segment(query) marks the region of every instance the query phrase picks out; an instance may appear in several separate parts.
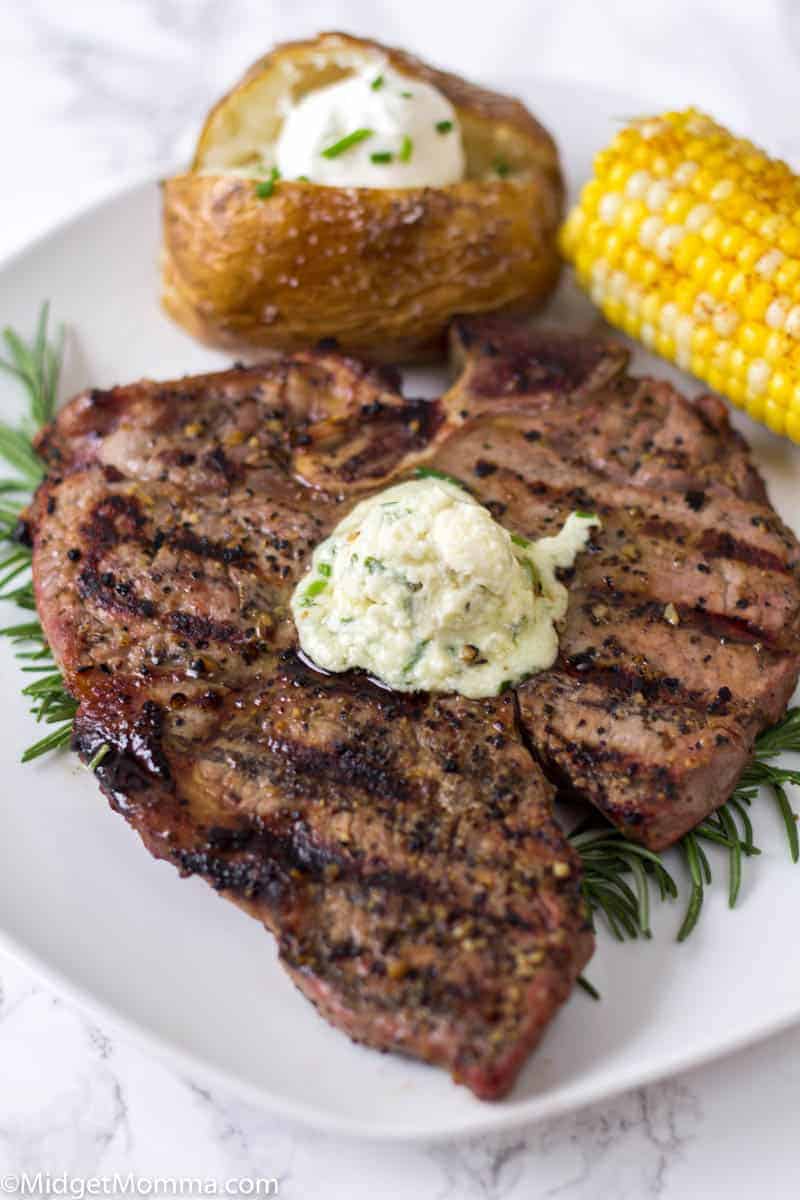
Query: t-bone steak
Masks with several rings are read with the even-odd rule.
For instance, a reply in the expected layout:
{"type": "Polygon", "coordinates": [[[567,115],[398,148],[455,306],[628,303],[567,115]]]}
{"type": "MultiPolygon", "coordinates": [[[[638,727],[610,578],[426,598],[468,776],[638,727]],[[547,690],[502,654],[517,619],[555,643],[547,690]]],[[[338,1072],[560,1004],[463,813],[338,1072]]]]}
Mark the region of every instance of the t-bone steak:
{"type": "Polygon", "coordinates": [[[664,382],[627,376],[625,351],[614,345],[484,320],[457,324],[453,336],[457,381],[439,401],[406,400],[394,375],[323,350],[212,375],[84,392],[67,405],[37,443],[49,470],[24,523],[33,544],[37,604],[48,640],[79,707],[73,743],[86,761],[108,746],[96,773],[102,789],[155,855],[205,879],[276,934],[284,967],[321,1013],[357,1040],[441,1064],[483,1099],[503,1096],[592,952],[593,938],[580,892],[580,864],[553,818],[554,786],[588,800],[630,837],[656,848],[667,846],[728,798],[760,729],[781,716],[800,667],[799,545],[771,508],[744,444],[713,397],[689,403],[664,382]],[[288,601],[314,547],[358,500],[423,465],[455,475],[507,528],[532,538],[554,532],[572,509],[596,510],[604,524],[566,579],[571,603],[555,667],[492,700],[390,693],[361,674],[324,676],[300,656],[288,601]]]}

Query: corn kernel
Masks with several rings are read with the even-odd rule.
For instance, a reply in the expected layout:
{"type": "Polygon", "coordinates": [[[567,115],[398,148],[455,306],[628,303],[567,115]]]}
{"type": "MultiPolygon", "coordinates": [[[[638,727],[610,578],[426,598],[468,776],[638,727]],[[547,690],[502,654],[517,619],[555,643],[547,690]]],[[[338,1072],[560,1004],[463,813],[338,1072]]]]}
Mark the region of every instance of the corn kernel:
{"type": "Polygon", "coordinates": [[[737,302],[748,293],[750,286],[750,277],[746,272],[740,271],[736,271],[729,281],[728,290],[728,298],[733,301],[737,302]]]}
{"type": "Polygon", "coordinates": [[[689,278],[678,278],[673,289],[673,293],[675,301],[681,310],[688,313],[692,311],[698,288],[694,281],[689,278]]]}
{"type": "Polygon", "coordinates": [[[704,249],[697,255],[694,262],[693,271],[694,277],[704,284],[721,263],[715,251],[710,247],[706,245],[704,249]]]}
{"type": "Polygon", "coordinates": [[[675,343],[674,338],[664,332],[658,331],[655,336],[654,343],[654,347],[657,353],[663,357],[669,359],[673,359],[675,352],[675,343]]]}
{"type": "Polygon", "coordinates": [[[608,298],[603,306],[603,310],[606,317],[611,324],[619,324],[623,315],[624,307],[621,301],[608,298]]]}
{"type": "Polygon", "coordinates": [[[721,254],[728,258],[735,258],[739,252],[747,236],[744,230],[740,226],[734,225],[730,225],[725,227],[723,232],[716,243],[721,254]]]}
{"type": "Polygon", "coordinates": [[[765,215],[758,206],[752,205],[744,211],[741,218],[741,222],[747,231],[755,234],[759,229],[762,221],[765,215]]]}
{"type": "Polygon", "coordinates": [[[646,171],[640,170],[632,173],[629,177],[624,190],[626,197],[632,200],[643,200],[649,186],[652,181],[652,176],[646,171]]]}
{"type": "Polygon", "coordinates": [[[750,365],[750,356],[737,344],[732,348],[729,360],[729,371],[733,377],[744,380],[750,365]]]}
{"type": "Polygon", "coordinates": [[[715,333],[712,327],[706,324],[697,326],[691,338],[691,347],[694,355],[702,357],[711,352],[712,348],[716,341],[715,333]]]}
{"type": "Polygon", "coordinates": [[[664,266],[656,258],[645,257],[641,269],[639,282],[648,287],[652,286],[657,280],[660,280],[664,273],[664,266]]]}
{"type": "Polygon", "coordinates": [[[767,399],[764,408],[764,419],[770,429],[779,434],[784,434],[786,426],[786,411],[784,407],[775,403],[773,400],[767,399]]]}
{"type": "Polygon", "coordinates": [[[707,242],[717,247],[726,229],[725,223],[719,215],[713,214],[710,218],[702,227],[699,232],[701,237],[707,242]]]}
{"type": "Polygon", "coordinates": [[[597,207],[597,213],[600,220],[607,225],[615,225],[622,206],[622,195],[618,192],[607,192],[600,197],[597,207]]]}
{"type": "Polygon", "coordinates": [[[688,273],[692,271],[697,257],[706,247],[700,235],[690,233],[685,235],[675,251],[673,259],[676,269],[683,273],[688,273]]]}
{"type": "Polygon", "coordinates": [[[747,394],[746,386],[742,380],[734,377],[729,376],[725,383],[724,393],[731,399],[733,403],[739,407],[743,407],[745,405],[747,394]]]}
{"type": "Polygon", "coordinates": [[[762,355],[768,334],[765,326],[752,322],[743,322],[740,326],[737,333],[737,340],[739,344],[746,353],[752,355],[762,355]]]}
{"type": "Polygon", "coordinates": [[[775,248],[766,251],[755,264],[755,270],[758,275],[766,279],[772,280],[776,274],[785,257],[782,251],[775,248]]]}
{"type": "Polygon", "coordinates": [[[604,191],[602,184],[598,180],[594,179],[588,182],[582,190],[580,200],[581,205],[588,214],[592,214],[595,210],[598,202],[604,191]]]}
{"type": "Polygon", "coordinates": [[[794,305],[787,314],[784,326],[786,332],[793,338],[800,340],[800,305],[794,305]]]}
{"type": "Polygon", "coordinates": [[[623,256],[627,247],[626,239],[619,230],[613,229],[608,235],[605,245],[605,250],[604,255],[607,260],[614,265],[620,264],[623,256]]]}
{"type": "Polygon", "coordinates": [[[725,338],[729,338],[733,336],[740,324],[740,318],[735,308],[729,304],[722,303],[717,306],[712,318],[712,326],[719,335],[725,338]]]}
{"type": "Polygon", "coordinates": [[[716,392],[724,392],[726,384],[726,377],[723,371],[711,366],[708,371],[705,378],[711,389],[716,392]]]}
{"type": "Polygon", "coordinates": [[[647,207],[641,200],[625,202],[622,207],[619,214],[618,225],[621,232],[629,235],[636,232],[648,215],[647,207]]]}
{"type": "Polygon", "coordinates": [[[660,294],[655,292],[650,292],[644,299],[641,306],[640,314],[643,320],[650,324],[655,325],[658,320],[662,305],[662,300],[660,294]]]}
{"type": "Polygon", "coordinates": [[[610,187],[616,189],[622,189],[627,181],[630,174],[630,166],[624,161],[618,160],[611,168],[608,174],[608,182],[610,187]]]}
{"type": "Polygon", "coordinates": [[[770,379],[770,372],[768,364],[762,359],[758,358],[751,362],[747,372],[747,385],[750,392],[754,395],[761,395],[767,390],[770,379]]]}
{"type": "Polygon", "coordinates": [[[779,293],[787,292],[800,281],[800,261],[794,258],[784,259],[778,270],[774,278],[774,285],[779,293]]]}
{"type": "Polygon", "coordinates": [[[684,222],[687,215],[694,204],[694,197],[688,192],[684,190],[680,190],[672,192],[663,209],[663,216],[666,221],[679,224],[684,222]]]}
{"type": "Polygon", "coordinates": [[[781,215],[777,213],[771,213],[761,219],[756,231],[760,237],[768,243],[774,244],[779,238],[779,235],[786,224],[786,219],[781,215]]]}
{"type": "Polygon", "coordinates": [[[787,407],[792,393],[792,378],[784,371],[778,370],[773,372],[769,385],[768,390],[770,398],[783,407],[787,407]]]}
{"type": "Polygon", "coordinates": [[[622,258],[621,267],[632,280],[639,280],[644,257],[635,245],[629,245],[622,258]]]}
{"type": "Polygon", "coordinates": [[[764,319],[767,310],[775,296],[773,288],[767,282],[763,281],[754,284],[744,298],[742,306],[743,316],[748,320],[760,321],[764,319]]]}
{"type": "Polygon", "coordinates": [[[763,423],[765,420],[765,402],[763,397],[752,396],[749,392],[746,393],[745,408],[749,415],[755,420],[763,423]]]}
{"type": "Polygon", "coordinates": [[[751,237],[747,237],[744,242],[737,256],[737,262],[742,269],[746,271],[752,270],[756,262],[760,257],[764,249],[764,245],[761,240],[751,237]]]}
{"type": "Polygon", "coordinates": [[[735,273],[735,269],[733,265],[729,263],[720,263],[709,275],[706,285],[710,293],[716,298],[721,300],[726,296],[731,281],[735,273]]]}

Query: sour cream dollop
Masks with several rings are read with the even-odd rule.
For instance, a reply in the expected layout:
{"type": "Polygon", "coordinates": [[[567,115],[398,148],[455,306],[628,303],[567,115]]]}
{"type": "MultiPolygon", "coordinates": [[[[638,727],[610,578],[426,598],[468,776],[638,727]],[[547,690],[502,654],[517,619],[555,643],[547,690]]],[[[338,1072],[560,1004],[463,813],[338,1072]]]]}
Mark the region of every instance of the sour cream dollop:
{"type": "Polygon", "coordinates": [[[464,489],[445,479],[430,477],[399,484],[359,503],[315,550],[308,574],[297,584],[291,605],[303,652],[317,665],[333,673],[360,667],[397,691],[458,692],[472,699],[497,694],[505,687],[552,665],[558,653],[557,621],[567,612],[568,592],[555,576],[556,569],[571,566],[600,521],[592,514],[572,513],[556,536],[530,541],[505,529],[464,489]]]}
{"type": "Polygon", "coordinates": [[[356,74],[306,94],[287,112],[275,149],[275,163],[283,179],[307,178],[312,183],[340,187],[401,188],[444,186],[463,179],[465,166],[461,132],[454,108],[440,91],[428,83],[402,75],[379,59],[356,74]]]}

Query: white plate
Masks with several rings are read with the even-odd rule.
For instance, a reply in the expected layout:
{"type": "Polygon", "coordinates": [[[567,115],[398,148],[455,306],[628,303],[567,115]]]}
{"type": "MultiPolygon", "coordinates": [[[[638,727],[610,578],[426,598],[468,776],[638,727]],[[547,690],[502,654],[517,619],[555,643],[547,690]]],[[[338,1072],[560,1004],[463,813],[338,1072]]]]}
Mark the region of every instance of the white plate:
{"type": "MultiPolygon", "coordinates": [[[[318,1017],[278,967],[272,938],[198,880],[182,881],[172,869],[149,858],[124,822],[110,811],[91,776],[66,754],[22,768],[19,750],[37,735],[18,695],[21,676],[5,642],[0,648],[0,682],[5,726],[0,748],[0,947],[17,955],[46,978],[195,1074],[202,1074],[282,1113],[324,1128],[364,1136],[426,1139],[506,1127],[561,1112],[741,1046],[800,1018],[800,959],[793,953],[800,868],[791,866],[771,802],[764,799],[756,824],[764,855],[749,864],[739,908],[729,913],[722,885],[712,891],[700,926],[687,944],[672,941],[681,916],[677,906],[660,906],[653,941],[619,945],[602,933],[588,974],[604,996],[600,1004],[577,992],[559,1015],[508,1101],[483,1105],[437,1070],[353,1046],[318,1017]]],[[[157,304],[158,196],[153,182],[127,191],[63,226],[0,270],[0,320],[31,330],[41,299],[50,297],[55,315],[68,320],[75,334],[64,377],[64,394],[90,383],[102,386],[147,375],[166,378],[223,364],[227,359],[197,346],[162,315],[157,304]]],[[[587,177],[592,152],[609,139],[619,117],[639,110],[634,101],[594,90],[541,81],[524,89],[530,104],[559,138],[572,185],[587,177]]],[[[782,515],[800,528],[797,490],[799,451],[742,418],[744,427],[782,515]]],[[[548,315],[584,325],[596,318],[588,305],[565,287],[548,315]]],[[[9,419],[18,415],[22,402],[12,383],[0,379],[0,412],[9,419]]],[[[697,383],[642,355],[639,364],[696,392],[697,383]]],[[[433,391],[438,380],[429,373],[412,381],[433,391]]]]}

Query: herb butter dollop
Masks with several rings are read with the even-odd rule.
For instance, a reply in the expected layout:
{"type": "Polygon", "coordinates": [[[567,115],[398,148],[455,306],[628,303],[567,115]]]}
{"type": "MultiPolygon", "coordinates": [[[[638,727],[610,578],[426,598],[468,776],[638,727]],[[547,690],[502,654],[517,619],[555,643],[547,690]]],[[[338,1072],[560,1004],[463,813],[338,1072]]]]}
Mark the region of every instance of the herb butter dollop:
{"type": "Polygon", "coordinates": [[[358,504],[314,551],[309,571],[293,592],[292,609],[303,652],[318,666],[333,673],[360,667],[391,688],[401,691],[457,692],[469,698],[485,697],[553,664],[559,647],[555,623],[567,613],[568,591],[556,578],[555,569],[570,567],[600,521],[593,514],[571,513],[558,535],[531,542],[504,529],[463,487],[444,478],[426,477],[396,485],[358,504]]]}

